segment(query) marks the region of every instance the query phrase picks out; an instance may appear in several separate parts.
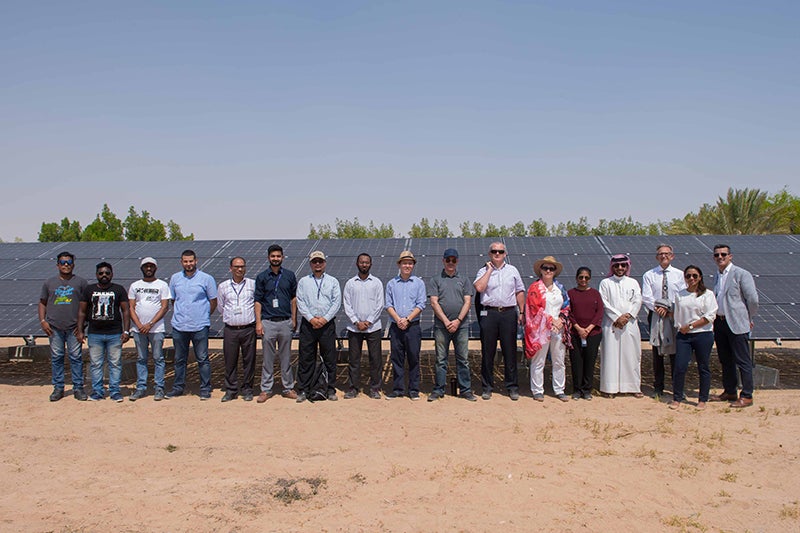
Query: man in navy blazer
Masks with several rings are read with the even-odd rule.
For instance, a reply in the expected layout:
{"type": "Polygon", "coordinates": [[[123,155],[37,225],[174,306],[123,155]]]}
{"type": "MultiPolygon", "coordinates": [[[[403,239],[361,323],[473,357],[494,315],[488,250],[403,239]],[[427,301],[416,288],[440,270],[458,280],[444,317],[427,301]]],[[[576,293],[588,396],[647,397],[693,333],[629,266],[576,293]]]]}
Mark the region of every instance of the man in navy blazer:
{"type": "Polygon", "coordinates": [[[731,401],[731,407],[738,408],[750,407],[753,403],[753,366],[749,346],[749,336],[752,326],[752,321],[758,309],[758,296],[752,275],[746,270],[732,264],[732,254],[728,245],[719,244],[714,246],[714,258],[719,270],[714,289],[719,308],[714,323],[714,335],[719,359],[722,367],[724,392],[712,399],[718,401],[731,401]],[[738,394],[736,370],[737,366],[741,377],[742,386],[741,395],[738,394]]]}

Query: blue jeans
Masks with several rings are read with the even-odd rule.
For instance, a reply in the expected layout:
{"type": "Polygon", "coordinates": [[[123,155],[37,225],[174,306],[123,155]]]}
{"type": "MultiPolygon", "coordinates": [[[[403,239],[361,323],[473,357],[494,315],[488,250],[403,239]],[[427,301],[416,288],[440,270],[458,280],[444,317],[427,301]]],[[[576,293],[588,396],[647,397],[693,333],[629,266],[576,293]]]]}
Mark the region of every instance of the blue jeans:
{"type": "Polygon", "coordinates": [[[165,362],[163,354],[163,344],[165,333],[163,332],[145,334],[138,332],[133,332],[137,353],[137,390],[147,390],[148,369],[147,365],[148,357],[148,345],[152,348],[152,352],[154,364],[154,381],[156,389],[164,389],[165,362]]]}
{"type": "Polygon", "coordinates": [[[93,393],[104,397],[103,379],[104,375],[104,363],[108,360],[109,376],[109,393],[112,395],[120,393],[120,384],[122,369],[121,359],[122,355],[122,347],[121,334],[117,333],[111,334],[101,334],[89,333],[88,338],[88,343],[90,358],[90,367],[93,393]]]}
{"type": "Polygon", "coordinates": [[[172,333],[173,343],[175,350],[174,376],[173,391],[178,392],[183,392],[185,387],[185,380],[188,354],[190,341],[194,349],[195,357],[197,362],[200,379],[200,394],[211,393],[212,388],[211,381],[211,368],[208,353],[208,343],[209,327],[207,326],[200,330],[192,332],[186,332],[173,329],[172,333]]]}
{"type": "Polygon", "coordinates": [[[66,353],[69,357],[73,389],[81,389],[84,385],[83,372],[82,349],[81,343],[78,342],[73,330],[62,330],[51,327],[53,334],[49,339],[51,358],[51,363],[52,383],[55,388],[64,389],[65,385],[64,364],[64,359],[66,353]]]}
{"type": "Polygon", "coordinates": [[[471,392],[471,376],[468,357],[469,327],[461,327],[454,333],[448,332],[446,328],[435,325],[434,330],[435,350],[436,354],[435,375],[435,383],[433,391],[441,394],[445,392],[450,342],[452,341],[454,347],[458,382],[460,393],[471,392]]]}
{"type": "Polygon", "coordinates": [[[698,398],[700,402],[708,402],[711,379],[711,373],[709,364],[712,347],[714,343],[714,335],[712,331],[686,334],[680,333],[676,334],[676,346],[675,363],[673,369],[673,399],[677,402],[683,401],[685,378],[693,350],[697,361],[699,377],[699,393],[698,398]]]}

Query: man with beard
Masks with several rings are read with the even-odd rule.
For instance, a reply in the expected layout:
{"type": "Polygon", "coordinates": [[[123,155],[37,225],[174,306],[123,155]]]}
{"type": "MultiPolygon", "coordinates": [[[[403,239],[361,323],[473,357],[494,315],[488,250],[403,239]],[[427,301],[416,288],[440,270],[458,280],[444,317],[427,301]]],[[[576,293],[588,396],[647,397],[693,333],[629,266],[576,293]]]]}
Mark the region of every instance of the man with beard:
{"type": "Polygon", "coordinates": [[[269,268],[259,274],[255,281],[254,304],[256,323],[256,335],[262,338],[263,358],[260,391],[257,403],[263,403],[273,396],[274,372],[275,357],[278,356],[281,365],[282,397],[296,399],[298,394],[294,391],[295,382],[291,366],[291,345],[292,333],[296,326],[296,303],[297,281],[294,272],[281,266],[284,258],[282,246],[273,243],[268,249],[269,268]]]}
{"type": "Polygon", "coordinates": [[[165,335],[164,317],[168,311],[171,292],[166,282],[156,278],[157,260],[151,257],[145,257],[140,264],[143,278],[132,283],[128,291],[133,336],[137,351],[137,380],[136,391],[128,398],[131,402],[146,396],[148,372],[148,345],[152,348],[154,367],[155,401],[163,400],[165,396],[165,362],[163,354],[163,343],[165,335]]]}
{"type": "Polygon", "coordinates": [[[87,317],[89,326],[88,339],[92,385],[93,392],[88,399],[92,401],[100,401],[106,397],[103,384],[104,372],[104,364],[108,362],[109,386],[110,398],[116,402],[122,402],[123,398],[120,392],[120,384],[122,369],[122,345],[130,339],[129,328],[130,324],[129,303],[126,291],[122,286],[112,283],[113,273],[112,265],[106,262],[96,264],[96,273],[97,283],[88,285],[83,294],[77,321],[78,341],[82,343],[84,338],[83,327],[87,317]]]}
{"type": "Polygon", "coordinates": [[[366,252],[358,255],[356,263],[358,274],[346,282],[343,295],[344,310],[350,322],[347,327],[348,333],[349,363],[349,390],[344,394],[345,399],[355,398],[358,394],[361,386],[361,363],[363,342],[366,341],[368,350],[370,370],[370,399],[380,399],[381,373],[383,362],[381,347],[381,333],[382,325],[380,319],[384,304],[383,286],[381,280],[370,274],[373,259],[366,252]]]}
{"type": "Polygon", "coordinates": [[[181,262],[183,270],[172,275],[169,286],[173,299],[174,310],[172,318],[172,334],[175,351],[175,376],[172,390],[165,396],[169,398],[183,395],[185,386],[185,378],[189,346],[190,341],[193,347],[200,377],[200,400],[208,400],[211,396],[211,367],[208,355],[208,340],[211,315],[217,307],[217,287],[213,277],[197,269],[197,260],[195,252],[191,250],[185,250],[181,255],[181,262]]]}

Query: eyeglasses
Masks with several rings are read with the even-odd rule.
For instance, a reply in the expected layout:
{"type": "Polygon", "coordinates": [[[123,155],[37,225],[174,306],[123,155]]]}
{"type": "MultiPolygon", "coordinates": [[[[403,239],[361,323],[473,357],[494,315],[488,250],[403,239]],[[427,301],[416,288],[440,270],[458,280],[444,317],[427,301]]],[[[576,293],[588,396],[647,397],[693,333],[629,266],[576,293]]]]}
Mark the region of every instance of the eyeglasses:
{"type": "Polygon", "coordinates": [[[656,254],[658,257],[665,256],[670,256],[674,253],[670,252],[660,252],[656,254]]]}
{"type": "Polygon", "coordinates": [[[60,265],[73,265],[73,260],[59,260],[58,263],[60,265]]]}
{"type": "Polygon", "coordinates": [[[712,255],[716,258],[724,258],[728,256],[729,254],[730,253],[721,252],[717,252],[719,253],[715,253],[712,255]]]}
{"type": "Polygon", "coordinates": [[[616,268],[620,267],[625,268],[627,267],[627,263],[614,263],[613,265],[612,263],[612,268],[616,268]]]}
{"type": "Polygon", "coordinates": [[[700,277],[700,275],[695,273],[687,273],[689,274],[685,274],[684,277],[686,279],[699,279],[700,277]]]}
{"type": "Polygon", "coordinates": [[[493,254],[499,254],[501,255],[506,253],[506,251],[504,250],[490,250],[490,253],[493,254]]]}
{"type": "Polygon", "coordinates": [[[318,264],[326,262],[325,261],[321,259],[314,259],[310,261],[310,263],[314,264],[318,264]]]}
{"type": "Polygon", "coordinates": [[[553,272],[557,269],[553,266],[545,265],[546,266],[541,266],[540,269],[542,271],[546,271],[553,272]]]}
{"type": "Polygon", "coordinates": [[[458,259],[453,257],[449,257],[444,259],[445,263],[452,263],[454,264],[458,262],[458,259]]]}
{"type": "Polygon", "coordinates": [[[580,280],[589,280],[592,278],[589,276],[585,276],[586,275],[582,276],[577,276],[577,279],[580,280]]]}
{"type": "Polygon", "coordinates": [[[102,271],[98,271],[97,274],[99,276],[111,276],[112,274],[112,272],[107,270],[100,270],[102,271]]]}
{"type": "Polygon", "coordinates": [[[232,265],[231,268],[238,269],[243,269],[247,266],[243,265],[232,265]]]}

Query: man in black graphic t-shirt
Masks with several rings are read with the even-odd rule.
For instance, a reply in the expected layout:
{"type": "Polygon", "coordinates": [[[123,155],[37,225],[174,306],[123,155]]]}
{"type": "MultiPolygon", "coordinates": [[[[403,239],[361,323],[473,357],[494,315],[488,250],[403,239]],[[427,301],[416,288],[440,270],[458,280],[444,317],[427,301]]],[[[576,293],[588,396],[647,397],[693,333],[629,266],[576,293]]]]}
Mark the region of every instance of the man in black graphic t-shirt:
{"type": "Polygon", "coordinates": [[[112,283],[113,273],[112,265],[106,262],[102,262],[96,265],[97,283],[88,285],[82,296],[78,318],[79,341],[83,342],[83,326],[88,317],[89,328],[88,343],[90,358],[90,367],[93,393],[88,397],[92,402],[104,399],[105,395],[103,383],[103,366],[107,359],[109,370],[109,392],[112,400],[120,403],[123,399],[120,391],[122,346],[130,337],[129,327],[130,323],[129,304],[127,292],[122,286],[112,283]]]}

